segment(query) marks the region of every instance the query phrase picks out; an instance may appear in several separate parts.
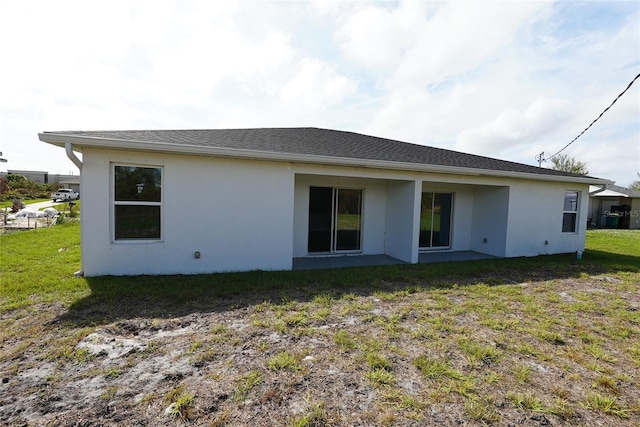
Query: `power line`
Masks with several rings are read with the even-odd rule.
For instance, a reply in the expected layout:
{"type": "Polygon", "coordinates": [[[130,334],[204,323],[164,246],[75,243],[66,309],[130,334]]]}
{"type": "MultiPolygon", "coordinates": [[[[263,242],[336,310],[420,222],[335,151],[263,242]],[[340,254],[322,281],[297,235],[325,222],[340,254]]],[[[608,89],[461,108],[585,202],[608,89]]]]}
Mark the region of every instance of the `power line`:
{"type": "Polygon", "coordinates": [[[594,120],[577,136],[560,150],[551,156],[547,159],[543,159],[543,161],[549,160],[562,152],[574,142],[581,136],[597,121],[614,105],[617,101],[632,85],[640,77],[639,73],[627,86],[613,101],[609,106],[602,111],[598,117],[594,120]]]}

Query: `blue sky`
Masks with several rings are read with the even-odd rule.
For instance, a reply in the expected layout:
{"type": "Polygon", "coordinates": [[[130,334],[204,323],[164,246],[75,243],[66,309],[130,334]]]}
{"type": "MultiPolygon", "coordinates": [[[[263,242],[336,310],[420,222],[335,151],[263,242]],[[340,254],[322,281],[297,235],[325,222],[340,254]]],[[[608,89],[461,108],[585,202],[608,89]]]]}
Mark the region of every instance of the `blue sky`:
{"type": "MultiPolygon", "coordinates": [[[[531,164],[539,152],[553,154],[580,133],[640,71],[640,1],[367,2],[313,1],[306,2],[112,1],[61,1],[0,2],[0,38],[5,60],[0,85],[0,150],[9,161],[0,165],[1,170],[18,169],[48,170],[53,173],[78,172],[62,151],[37,140],[38,131],[61,130],[310,126],[347,130],[531,164]]],[[[588,164],[590,174],[628,185],[640,170],[640,81],[586,133],[564,152],[588,164]]]]}

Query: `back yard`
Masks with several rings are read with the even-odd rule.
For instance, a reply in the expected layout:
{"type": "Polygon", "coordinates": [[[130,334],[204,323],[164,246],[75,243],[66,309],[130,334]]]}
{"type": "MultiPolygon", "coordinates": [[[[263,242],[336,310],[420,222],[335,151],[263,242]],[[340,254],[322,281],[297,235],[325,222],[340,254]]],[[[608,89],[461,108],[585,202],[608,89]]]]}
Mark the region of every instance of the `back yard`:
{"type": "Polygon", "coordinates": [[[72,273],[80,268],[79,224],[68,222],[53,228],[0,236],[0,328],[3,337],[0,352],[0,425],[231,425],[338,426],[433,425],[574,425],[631,426],[640,424],[640,231],[590,231],[583,261],[569,255],[520,259],[296,272],[262,272],[192,276],[75,278],[72,273]]]}

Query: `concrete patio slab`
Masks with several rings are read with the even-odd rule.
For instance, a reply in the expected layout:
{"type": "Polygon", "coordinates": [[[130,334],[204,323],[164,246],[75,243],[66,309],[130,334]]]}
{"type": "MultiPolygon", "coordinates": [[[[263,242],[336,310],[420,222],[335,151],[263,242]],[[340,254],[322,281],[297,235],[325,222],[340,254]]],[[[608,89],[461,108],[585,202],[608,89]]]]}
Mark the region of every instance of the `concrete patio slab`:
{"type": "MultiPolygon", "coordinates": [[[[382,265],[392,265],[409,264],[405,262],[387,255],[348,255],[305,257],[293,258],[293,270],[305,270],[324,269],[382,265]]],[[[419,263],[428,263],[478,260],[496,258],[496,257],[489,255],[471,251],[456,251],[454,252],[441,252],[421,253],[419,256],[419,263]]]]}
{"type": "Polygon", "coordinates": [[[497,258],[494,256],[472,251],[454,251],[452,252],[431,252],[419,254],[419,263],[451,262],[452,261],[466,261],[488,259],[497,258]]]}
{"type": "Polygon", "coordinates": [[[380,254],[382,255],[351,255],[296,258],[293,259],[293,270],[304,270],[325,269],[351,267],[385,265],[390,265],[407,264],[405,262],[389,256],[380,254]]]}

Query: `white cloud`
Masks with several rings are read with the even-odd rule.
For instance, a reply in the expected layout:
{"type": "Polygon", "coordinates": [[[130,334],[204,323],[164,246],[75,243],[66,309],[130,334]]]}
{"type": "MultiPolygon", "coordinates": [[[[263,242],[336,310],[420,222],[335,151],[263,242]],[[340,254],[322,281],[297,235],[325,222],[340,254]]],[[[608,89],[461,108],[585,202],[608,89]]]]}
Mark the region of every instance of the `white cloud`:
{"type": "Polygon", "coordinates": [[[564,121],[569,114],[567,107],[568,101],[563,99],[554,99],[538,98],[524,112],[514,108],[510,108],[503,111],[492,121],[475,128],[464,130],[459,134],[456,143],[456,148],[461,151],[493,156],[497,152],[518,147],[526,147],[557,128],[560,123],[564,121]]]}
{"type": "Polygon", "coordinates": [[[377,67],[390,68],[396,66],[403,56],[405,50],[415,43],[421,27],[425,23],[426,3],[420,2],[402,2],[399,7],[383,7],[375,4],[354,11],[345,19],[343,24],[337,33],[337,37],[341,42],[341,47],[350,58],[367,67],[377,67]]]}
{"type": "Polygon", "coordinates": [[[153,74],[149,79],[163,88],[170,89],[163,98],[168,103],[194,103],[198,99],[205,102],[207,97],[216,86],[226,79],[241,81],[254,81],[270,77],[270,73],[292,59],[294,51],[290,44],[290,37],[283,33],[266,34],[262,40],[246,39],[231,26],[208,24],[197,27],[183,42],[159,51],[153,58],[153,74]]]}
{"type": "Polygon", "coordinates": [[[400,63],[389,83],[392,87],[441,81],[460,76],[483,65],[482,61],[498,54],[513,41],[515,32],[523,25],[524,21],[536,12],[544,4],[537,2],[517,3],[513,2],[493,3],[477,2],[445,3],[420,31],[415,44],[407,53],[404,60],[400,63]]]}
{"type": "Polygon", "coordinates": [[[577,146],[569,152],[569,155],[578,159],[586,163],[591,176],[615,180],[617,185],[627,186],[638,179],[636,173],[640,173],[640,142],[637,135],[631,135],[620,138],[607,138],[604,134],[602,137],[588,145],[577,146]],[[616,141],[616,146],[612,146],[612,141],[616,141]],[[623,146],[625,149],[618,149],[623,146]]]}
{"type": "Polygon", "coordinates": [[[502,110],[516,99],[517,106],[532,101],[539,95],[518,94],[522,64],[517,57],[521,53],[516,47],[516,34],[543,16],[548,5],[537,2],[517,3],[457,2],[430,4],[410,2],[393,9],[371,6],[352,12],[352,18],[342,20],[337,34],[348,57],[367,67],[375,66],[379,68],[379,84],[387,93],[367,128],[368,132],[426,144],[452,148],[459,132],[466,127],[477,126],[496,117],[492,113],[502,110]]]}
{"type": "Polygon", "coordinates": [[[478,67],[481,60],[495,53],[512,42],[514,35],[527,20],[538,15],[547,5],[541,2],[448,2],[433,6],[423,2],[401,2],[398,8],[385,8],[374,4],[353,12],[348,18],[343,20],[337,34],[346,55],[366,67],[381,67],[393,69],[386,83],[392,88],[438,82],[478,67]]]}
{"type": "Polygon", "coordinates": [[[338,74],[334,67],[317,59],[304,58],[301,62],[298,72],[292,79],[283,86],[280,96],[281,101],[287,104],[295,106],[303,106],[310,109],[320,109],[329,107],[340,103],[347,97],[355,93],[357,89],[357,83],[344,76],[338,74]]]}

